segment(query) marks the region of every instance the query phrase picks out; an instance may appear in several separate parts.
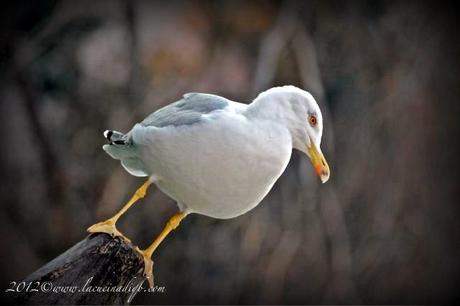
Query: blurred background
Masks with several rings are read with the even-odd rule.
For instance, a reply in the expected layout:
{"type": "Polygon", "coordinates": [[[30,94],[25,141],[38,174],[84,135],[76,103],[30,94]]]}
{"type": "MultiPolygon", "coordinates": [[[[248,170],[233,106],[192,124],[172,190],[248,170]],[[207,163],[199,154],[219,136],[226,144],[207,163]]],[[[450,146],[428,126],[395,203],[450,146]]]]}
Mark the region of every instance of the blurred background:
{"type": "MultiPolygon", "coordinates": [[[[154,255],[156,285],[167,287],[165,294],[139,294],[133,303],[194,304],[358,303],[375,304],[410,303],[449,303],[458,297],[460,267],[458,161],[460,100],[458,10],[451,2],[353,1],[132,1],[14,1],[3,5],[0,22],[0,119],[2,131],[0,169],[0,231],[2,239],[0,271],[1,288],[6,288],[11,281],[18,281],[86,236],[86,227],[115,213],[144,180],[129,176],[120,165],[102,151],[104,129],[109,128],[125,132],[151,112],[180,98],[183,93],[194,91],[214,93],[249,104],[259,92],[277,85],[292,84],[310,91],[319,101],[326,121],[322,147],[332,169],[331,181],[320,186],[308,158],[294,151],[289,167],[259,207],[239,218],[222,221],[192,214],[162,245],[154,255]]],[[[120,222],[120,229],[141,247],[147,246],[177,209],[174,202],[153,187],[146,198],[130,210],[120,222]]]]}

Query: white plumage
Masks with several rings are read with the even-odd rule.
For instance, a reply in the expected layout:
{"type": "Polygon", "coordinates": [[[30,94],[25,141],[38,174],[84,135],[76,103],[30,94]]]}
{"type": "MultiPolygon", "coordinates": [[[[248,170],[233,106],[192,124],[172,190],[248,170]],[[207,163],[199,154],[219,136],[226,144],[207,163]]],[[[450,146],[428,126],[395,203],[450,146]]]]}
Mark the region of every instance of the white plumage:
{"type": "Polygon", "coordinates": [[[136,176],[147,176],[166,194],[178,202],[180,210],[186,213],[196,213],[220,219],[232,218],[245,213],[255,207],[263,199],[286,168],[293,148],[303,151],[310,157],[319,176],[324,183],[329,178],[329,168],[322,155],[320,147],[323,126],[321,112],[314,98],[307,92],[292,86],[285,86],[270,89],[262,93],[250,104],[237,103],[218,96],[197,93],[184,95],[184,99],[157,111],[135,126],[126,135],[111,131],[106,136],[111,143],[104,146],[104,150],[114,158],[119,159],[128,172],[136,176]]]}

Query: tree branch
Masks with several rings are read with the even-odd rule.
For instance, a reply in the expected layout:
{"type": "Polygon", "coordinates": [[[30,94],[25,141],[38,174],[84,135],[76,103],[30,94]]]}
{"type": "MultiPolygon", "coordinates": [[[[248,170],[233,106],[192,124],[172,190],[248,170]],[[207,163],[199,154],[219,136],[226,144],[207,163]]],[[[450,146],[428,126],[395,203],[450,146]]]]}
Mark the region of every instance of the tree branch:
{"type": "Polygon", "coordinates": [[[23,281],[18,283],[16,289],[19,289],[20,283],[25,282],[25,289],[29,286],[29,290],[21,290],[21,292],[7,292],[7,297],[15,304],[125,304],[130,302],[142,285],[145,279],[143,275],[144,263],[142,256],[137,252],[132,244],[103,233],[98,233],[90,235],[33,273],[26,277],[23,281]],[[68,292],[53,292],[65,288],[75,288],[68,292]]]}

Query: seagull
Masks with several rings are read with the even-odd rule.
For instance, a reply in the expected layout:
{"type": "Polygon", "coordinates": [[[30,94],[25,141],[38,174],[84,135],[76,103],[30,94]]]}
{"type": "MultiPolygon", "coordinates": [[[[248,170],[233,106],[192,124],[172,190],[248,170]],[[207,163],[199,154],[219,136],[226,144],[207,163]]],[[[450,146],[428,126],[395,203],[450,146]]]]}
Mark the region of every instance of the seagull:
{"type": "Polygon", "coordinates": [[[144,275],[153,287],[153,267],[152,254],[169,233],[174,230],[187,215],[194,213],[218,219],[234,218],[244,214],[256,207],[268,193],[287,166],[294,148],[308,155],[322,184],[329,179],[330,171],[320,147],[323,128],[323,118],[318,104],[310,93],[294,86],[289,85],[269,89],[261,93],[249,104],[235,102],[220,96],[204,93],[186,93],[180,100],[155,111],[125,134],[112,130],[105,131],[104,136],[110,142],[102,147],[112,158],[119,160],[126,171],[135,177],[148,177],[147,181],[140,187],[118,213],[108,220],[95,224],[88,228],[89,233],[103,232],[128,240],[116,227],[117,220],[137,201],[145,196],[148,188],[152,184],[177,202],[178,212],[169,219],[160,235],[145,250],[135,249],[144,257],[144,275]]]}

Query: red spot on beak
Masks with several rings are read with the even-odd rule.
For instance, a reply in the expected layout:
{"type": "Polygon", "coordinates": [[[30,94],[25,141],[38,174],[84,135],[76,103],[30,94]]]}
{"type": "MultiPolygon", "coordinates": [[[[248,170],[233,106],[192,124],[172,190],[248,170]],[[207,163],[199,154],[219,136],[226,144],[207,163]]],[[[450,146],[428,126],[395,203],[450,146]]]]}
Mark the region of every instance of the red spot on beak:
{"type": "Polygon", "coordinates": [[[315,169],[318,176],[321,176],[322,172],[322,166],[318,164],[318,165],[315,166],[315,169]]]}

